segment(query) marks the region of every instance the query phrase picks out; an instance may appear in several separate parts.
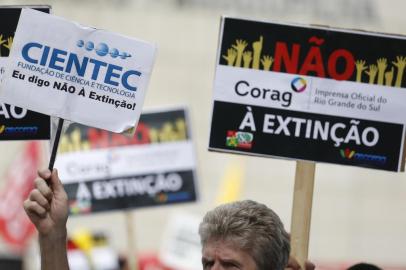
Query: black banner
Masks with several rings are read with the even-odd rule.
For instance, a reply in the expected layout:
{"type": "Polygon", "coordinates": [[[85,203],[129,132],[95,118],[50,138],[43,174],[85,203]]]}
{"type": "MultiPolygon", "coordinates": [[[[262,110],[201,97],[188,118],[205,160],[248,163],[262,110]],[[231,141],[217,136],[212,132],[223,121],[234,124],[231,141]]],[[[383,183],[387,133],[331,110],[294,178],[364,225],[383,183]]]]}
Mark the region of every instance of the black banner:
{"type": "MultiPolygon", "coordinates": [[[[48,140],[50,137],[50,117],[36,112],[29,111],[2,103],[0,101],[0,140],[48,140]]],[[[0,33],[0,57],[7,57],[10,51],[20,15],[22,7],[29,7],[46,13],[50,13],[50,6],[11,6],[9,7],[0,7],[0,16],[1,20],[0,33]]],[[[3,66],[0,66],[0,76],[5,72],[3,66]]]]}
{"type": "Polygon", "coordinates": [[[209,148],[213,150],[229,152],[235,152],[254,155],[282,157],[357,166],[393,171],[399,171],[400,159],[400,152],[403,136],[403,125],[335,116],[298,112],[255,106],[215,101],[214,106],[209,148]]]}
{"type": "Polygon", "coordinates": [[[220,51],[219,64],[238,67],[296,74],[341,80],[353,81],[406,88],[406,77],[404,73],[406,65],[406,38],[401,36],[377,34],[359,31],[343,30],[330,28],[297,26],[254,21],[232,18],[225,18],[220,51]]]}
{"type": "Polygon", "coordinates": [[[83,125],[76,123],[72,123],[64,133],[59,146],[58,153],[96,149],[100,149],[113,147],[161,143],[165,143],[172,142],[190,140],[190,133],[187,121],[185,110],[181,109],[146,113],[141,114],[138,124],[135,131],[134,136],[125,135],[111,132],[83,125]]]}
{"type": "Polygon", "coordinates": [[[196,193],[194,181],[194,171],[179,171],[177,172],[168,172],[160,174],[152,174],[135,176],[117,177],[109,179],[103,179],[63,185],[68,195],[71,215],[84,214],[113,210],[165,205],[196,201],[196,193]]]}

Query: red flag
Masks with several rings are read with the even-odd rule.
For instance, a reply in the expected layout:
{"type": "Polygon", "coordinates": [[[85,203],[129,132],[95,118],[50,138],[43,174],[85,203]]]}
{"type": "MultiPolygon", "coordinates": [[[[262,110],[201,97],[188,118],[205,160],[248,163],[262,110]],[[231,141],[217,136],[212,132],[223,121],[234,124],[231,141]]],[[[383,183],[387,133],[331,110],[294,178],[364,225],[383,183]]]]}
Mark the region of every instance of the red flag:
{"type": "Polygon", "coordinates": [[[28,218],[23,208],[23,203],[34,186],[34,180],[37,176],[36,172],[40,165],[41,150],[39,143],[34,141],[26,144],[25,147],[12,162],[3,179],[5,182],[3,189],[0,193],[0,233],[5,241],[14,250],[18,252],[22,251],[35,230],[33,225],[28,218]]]}
{"type": "Polygon", "coordinates": [[[138,257],[138,269],[143,270],[170,270],[172,269],[168,267],[163,264],[156,253],[152,253],[146,254],[148,253],[144,254],[140,254],[136,257],[138,257]]]}

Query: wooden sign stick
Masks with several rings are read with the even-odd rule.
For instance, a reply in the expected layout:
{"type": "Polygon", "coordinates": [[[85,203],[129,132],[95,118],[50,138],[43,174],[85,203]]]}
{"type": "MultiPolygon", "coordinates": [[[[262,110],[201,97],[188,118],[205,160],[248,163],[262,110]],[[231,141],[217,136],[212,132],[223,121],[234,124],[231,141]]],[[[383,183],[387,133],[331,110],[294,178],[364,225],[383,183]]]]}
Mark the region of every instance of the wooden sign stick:
{"type": "Polygon", "coordinates": [[[127,262],[130,270],[135,270],[137,269],[135,256],[136,256],[136,246],[134,241],[135,237],[134,227],[133,222],[133,214],[130,209],[125,212],[126,219],[127,235],[127,246],[128,244],[127,251],[127,262]]]}
{"type": "Polygon", "coordinates": [[[291,225],[291,254],[299,263],[304,270],[305,268],[305,262],[308,257],[308,253],[310,229],[311,219],[312,207],[315,173],[315,163],[304,161],[297,161],[296,168],[294,192],[291,225]]]}

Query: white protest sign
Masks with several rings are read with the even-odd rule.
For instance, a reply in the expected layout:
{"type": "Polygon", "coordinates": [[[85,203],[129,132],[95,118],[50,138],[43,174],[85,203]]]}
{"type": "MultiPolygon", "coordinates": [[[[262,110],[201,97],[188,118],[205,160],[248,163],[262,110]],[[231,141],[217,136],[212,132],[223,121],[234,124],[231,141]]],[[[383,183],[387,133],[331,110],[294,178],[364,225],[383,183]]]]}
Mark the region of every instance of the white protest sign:
{"type": "Polygon", "coordinates": [[[69,250],[67,255],[68,255],[69,268],[72,270],[90,270],[91,268],[89,264],[88,260],[84,252],[80,250],[76,249],[74,250],[69,250]]]}
{"type": "Polygon", "coordinates": [[[163,241],[159,256],[161,261],[167,266],[173,269],[181,269],[194,270],[201,269],[201,253],[202,249],[198,232],[199,225],[202,219],[201,217],[185,213],[178,213],[170,217],[169,221],[164,233],[163,241]]]}
{"type": "Polygon", "coordinates": [[[0,57],[0,83],[1,83],[3,79],[3,75],[5,72],[5,68],[4,68],[6,60],[6,58],[2,57],[0,57]]]}
{"type": "Polygon", "coordinates": [[[7,63],[4,79],[0,89],[0,99],[7,103],[35,111],[114,132],[122,132],[136,125],[140,115],[147,85],[149,80],[156,52],[156,47],[146,42],[102,30],[82,26],[64,19],[29,9],[23,9],[14,39],[14,43],[7,63]]]}

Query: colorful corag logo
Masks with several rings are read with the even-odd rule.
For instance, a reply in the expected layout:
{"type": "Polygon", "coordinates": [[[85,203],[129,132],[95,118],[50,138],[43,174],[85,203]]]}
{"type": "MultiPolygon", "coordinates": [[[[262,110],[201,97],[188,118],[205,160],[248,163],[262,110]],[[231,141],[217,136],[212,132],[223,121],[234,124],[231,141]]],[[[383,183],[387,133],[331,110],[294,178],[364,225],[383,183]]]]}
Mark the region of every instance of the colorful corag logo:
{"type": "Polygon", "coordinates": [[[351,150],[347,148],[348,149],[340,149],[340,153],[342,157],[348,159],[352,159],[355,153],[355,151],[353,150],[351,150]]]}
{"type": "Polygon", "coordinates": [[[368,154],[356,152],[353,150],[351,150],[348,148],[344,149],[340,149],[340,154],[342,158],[349,160],[353,160],[361,163],[374,164],[381,165],[386,164],[387,160],[387,156],[368,154]]]}
{"type": "Polygon", "coordinates": [[[252,133],[247,132],[235,131],[227,131],[226,144],[226,146],[234,148],[251,149],[254,137],[252,133]]]}
{"type": "Polygon", "coordinates": [[[121,59],[125,59],[131,57],[131,54],[130,54],[126,52],[121,52],[116,48],[111,48],[111,50],[107,44],[102,42],[95,46],[94,42],[90,41],[86,42],[82,40],[78,40],[76,45],[80,48],[83,48],[89,52],[95,50],[96,54],[102,57],[108,55],[114,58],[120,57],[121,59]]]}
{"type": "Polygon", "coordinates": [[[70,214],[74,215],[86,213],[90,213],[92,210],[92,202],[89,200],[73,200],[69,202],[69,204],[70,214]]]}
{"type": "Polygon", "coordinates": [[[291,85],[292,90],[298,93],[304,92],[307,86],[307,81],[300,77],[296,77],[296,78],[292,80],[291,85]]]}

